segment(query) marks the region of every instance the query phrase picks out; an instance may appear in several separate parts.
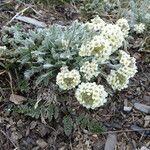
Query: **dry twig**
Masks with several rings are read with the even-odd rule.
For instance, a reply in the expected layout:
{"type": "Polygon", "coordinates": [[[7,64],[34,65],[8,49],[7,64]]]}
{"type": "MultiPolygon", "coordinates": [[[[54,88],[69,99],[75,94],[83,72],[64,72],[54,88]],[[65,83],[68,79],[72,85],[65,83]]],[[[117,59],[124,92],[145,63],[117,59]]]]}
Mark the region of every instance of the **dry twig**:
{"type": "Polygon", "coordinates": [[[110,131],[103,132],[100,134],[111,134],[116,133],[127,132],[131,132],[144,131],[150,131],[150,128],[147,128],[143,129],[130,130],[126,129],[128,130],[124,130],[110,131]]]}
{"type": "Polygon", "coordinates": [[[31,7],[29,5],[28,7],[22,10],[15,15],[10,21],[6,23],[6,26],[10,24],[15,18],[23,13],[31,7]]]}

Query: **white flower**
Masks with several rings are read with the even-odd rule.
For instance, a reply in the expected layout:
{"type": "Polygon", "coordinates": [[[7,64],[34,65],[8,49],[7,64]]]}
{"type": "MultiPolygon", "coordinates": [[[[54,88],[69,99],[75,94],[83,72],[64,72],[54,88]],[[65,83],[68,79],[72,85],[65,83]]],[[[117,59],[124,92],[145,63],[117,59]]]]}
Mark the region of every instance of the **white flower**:
{"type": "Polygon", "coordinates": [[[124,66],[119,68],[117,72],[121,74],[122,74],[128,78],[130,78],[134,77],[135,73],[136,75],[137,70],[137,66],[134,64],[130,65],[132,66],[124,66]]]}
{"type": "Polygon", "coordinates": [[[94,17],[96,18],[91,19],[91,22],[87,22],[86,24],[89,29],[92,30],[96,31],[101,30],[102,30],[102,28],[107,24],[98,16],[94,17]]]}
{"type": "Polygon", "coordinates": [[[124,51],[120,50],[119,53],[120,53],[119,58],[119,59],[121,66],[118,70],[111,70],[111,73],[108,75],[107,80],[110,85],[111,85],[114,90],[121,90],[125,88],[127,88],[129,81],[130,78],[134,76],[137,71],[136,61],[135,58],[132,57],[124,51]]]}
{"type": "Polygon", "coordinates": [[[89,81],[92,77],[97,77],[99,73],[98,70],[98,64],[95,62],[94,61],[90,63],[89,61],[88,61],[84,63],[80,69],[80,71],[84,73],[84,75],[85,79],[89,81]]]}
{"type": "Polygon", "coordinates": [[[69,90],[75,88],[80,82],[80,75],[78,71],[74,69],[70,71],[66,68],[68,67],[63,68],[65,67],[61,68],[61,72],[59,72],[56,78],[56,83],[61,89],[65,90],[69,90]]]}
{"type": "Polygon", "coordinates": [[[100,35],[96,35],[98,36],[94,36],[92,40],[85,44],[82,44],[81,49],[80,47],[79,55],[82,56],[94,56],[100,61],[98,62],[103,62],[107,60],[111,54],[111,47],[109,41],[104,37],[100,35]]]}
{"type": "Polygon", "coordinates": [[[124,37],[127,37],[129,32],[130,27],[129,26],[128,21],[124,18],[119,19],[116,23],[116,25],[118,25],[120,27],[122,32],[123,32],[124,37]]]}
{"type": "Polygon", "coordinates": [[[111,72],[107,77],[106,79],[109,84],[110,84],[114,91],[115,90],[119,90],[119,91],[123,89],[128,87],[129,80],[124,74],[120,73],[116,72],[118,71],[112,70],[111,71],[111,72]]]}
{"type": "Polygon", "coordinates": [[[143,33],[145,29],[145,24],[141,23],[137,24],[136,25],[135,23],[134,28],[133,30],[137,33],[143,33]]]}
{"type": "Polygon", "coordinates": [[[90,45],[90,41],[86,42],[88,43],[83,43],[80,48],[79,53],[79,55],[83,57],[84,56],[91,56],[91,51],[93,48],[91,44],[90,45]]]}
{"type": "Polygon", "coordinates": [[[99,107],[103,105],[104,105],[104,104],[107,100],[106,98],[108,95],[103,86],[102,85],[98,85],[94,82],[92,83],[86,82],[88,83],[81,83],[77,89],[75,95],[80,104],[81,104],[85,107],[89,109],[89,108],[94,109],[97,107],[99,107]]]}
{"type": "Polygon", "coordinates": [[[120,27],[118,25],[108,24],[103,28],[101,35],[107,39],[111,45],[112,47],[112,52],[115,52],[118,48],[122,46],[124,40],[124,36],[123,32],[122,32],[120,27]]]}
{"type": "Polygon", "coordinates": [[[120,63],[124,66],[120,68],[119,68],[118,72],[119,72],[125,75],[129,78],[133,77],[137,71],[136,61],[134,57],[130,57],[130,55],[126,53],[126,52],[121,50],[120,52],[119,50],[120,56],[120,63]]]}
{"type": "Polygon", "coordinates": [[[119,53],[119,62],[124,65],[127,65],[127,67],[130,63],[130,61],[129,61],[131,58],[129,54],[122,50],[120,50],[119,53]]]}

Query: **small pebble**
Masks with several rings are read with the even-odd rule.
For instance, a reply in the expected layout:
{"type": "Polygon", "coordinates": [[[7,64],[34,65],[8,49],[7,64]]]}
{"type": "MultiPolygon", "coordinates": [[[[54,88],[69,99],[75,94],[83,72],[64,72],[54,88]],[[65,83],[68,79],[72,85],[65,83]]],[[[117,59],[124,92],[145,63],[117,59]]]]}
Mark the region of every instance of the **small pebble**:
{"type": "Polygon", "coordinates": [[[130,107],[124,106],[124,111],[130,112],[132,109],[132,107],[130,107]]]}

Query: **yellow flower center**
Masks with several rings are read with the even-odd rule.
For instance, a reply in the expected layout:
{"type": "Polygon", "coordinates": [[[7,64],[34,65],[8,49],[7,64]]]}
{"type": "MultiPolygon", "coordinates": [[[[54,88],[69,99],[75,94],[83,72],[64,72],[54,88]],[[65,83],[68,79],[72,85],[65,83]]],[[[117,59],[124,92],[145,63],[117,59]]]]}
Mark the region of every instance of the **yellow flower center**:
{"type": "Polygon", "coordinates": [[[87,104],[92,105],[93,103],[92,94],[90,92],[90,94],[86,92],[84,93],[82,93],[82,98],[86,103],[87,104]]]}
{"type": "Polygon", "coordinates": [[[64,80],[63,80],[66,85],[69,86],[73,84],[73,79],[75,78],[64,78],[64,80]]]}
{"type": "Polygon", "coordinates": [[[104,47],[103,45],[95,47],[94,48],[92,52],[93,55],[98,54],[102,53],[100,52],[103,51],[104,47]]]}

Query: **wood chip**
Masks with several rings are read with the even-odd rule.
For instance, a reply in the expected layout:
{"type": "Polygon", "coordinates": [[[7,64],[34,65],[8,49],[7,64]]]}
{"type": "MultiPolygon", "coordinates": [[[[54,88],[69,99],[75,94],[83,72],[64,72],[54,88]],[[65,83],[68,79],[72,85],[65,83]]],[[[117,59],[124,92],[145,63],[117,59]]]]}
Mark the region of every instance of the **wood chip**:
{"type": "Polygon", "coordinates": [[[150,136],[150,130],[145,130],[145,128],[140,127],[137,125],[131,125],[131,128],[132,130],[137,132],[143,136],[150,136]]]}
{"type": "Polygon", "coordinates": [[[117,143],[117,138],[116,134],[109,134],[107,138],[107,139],[104,150],[114,150],[117,143]]]}
{"type": "Polygon", "coordinates": [[[149,114],[150,112],[150,106],[143,104],[139,103],[135,103],[134,106],[136,109],[142,112],[149,114]]]}
{"type": "Polygon", "coordinates": [[[148,114],[146,117],[145,115],[144,121],[145,119],[144,127],[147,127],[150,123],[150,116],[148,114]]]}
{"type": "Polygon", "coordinates": [[[148,95],[144,95],[143,100],[148,101],[146,102],[150,102],[150,96],[148,95]]]}
{"type": "Polygon", "coordinates": [[[43,149],[47,147],[49,145],[42,139],[40,139],[36,141],[37,145],[43,149]]]}
{"type": "Polygon", "coordinates": [[[33,129],[37,126],[37,122],[36,121],[32,121],[30,124],[30,129],[32,130],[33,129]]]}
{"type": "Polygon", "coordinates": [[[9,100],[14,103],[18,105],[23,103],[24,101],[28,101],[27,100],[25,97],[13,94],[12,93],[9,100]]]}
{"type": "Polygon", "coordinates": [[[40,27],[43,28],[47,26],[45,23],[37,20],[29,17],[23,16],[18,15],[15,19],[17,19],[17,20],[25,22],[36,26],[36,27],[40,27]]]}

